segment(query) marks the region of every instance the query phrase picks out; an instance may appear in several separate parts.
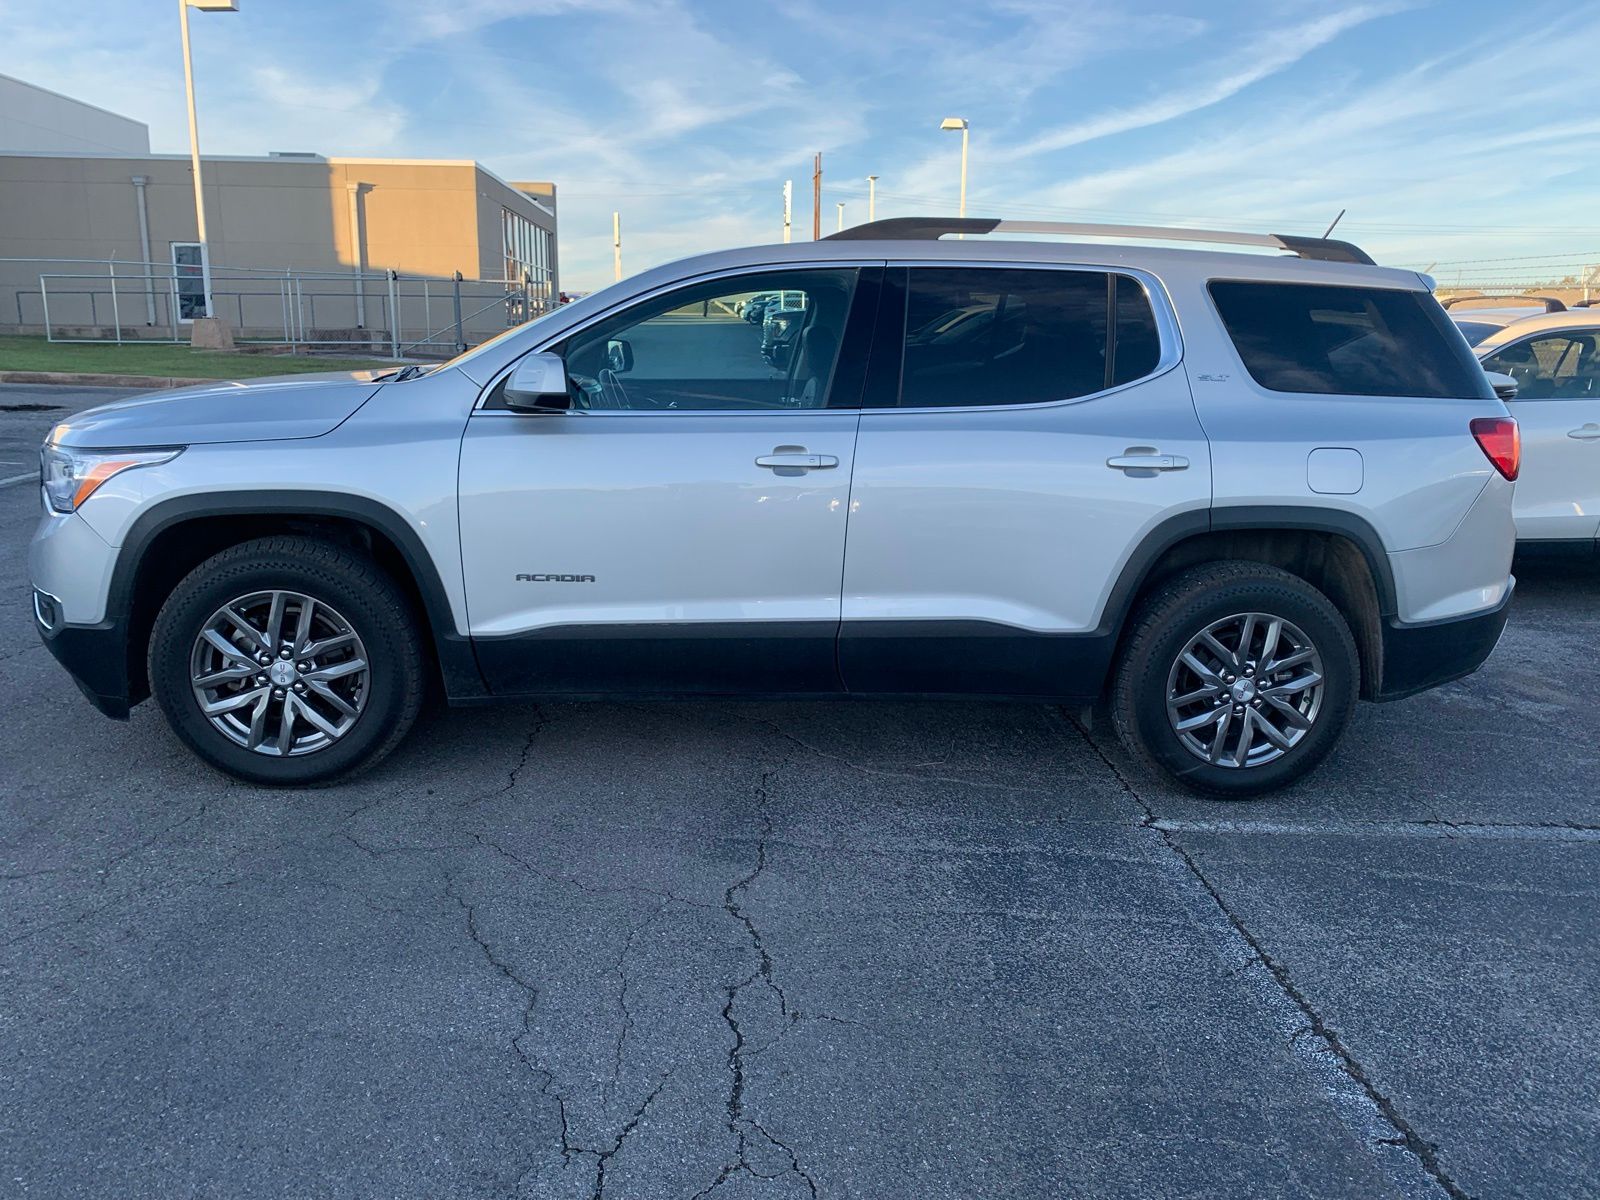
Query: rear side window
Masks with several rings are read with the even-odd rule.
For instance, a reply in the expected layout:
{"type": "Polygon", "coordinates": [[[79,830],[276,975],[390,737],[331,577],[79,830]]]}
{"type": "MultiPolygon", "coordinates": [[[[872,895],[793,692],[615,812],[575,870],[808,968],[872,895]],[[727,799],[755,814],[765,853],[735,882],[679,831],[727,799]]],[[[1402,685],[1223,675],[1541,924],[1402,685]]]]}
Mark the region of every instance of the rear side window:
{"type": "Polygon", "coordinates": [[[1492,393],[1480,367],[1436,301],[1425,293],[1388,289],[1285,283],[1219,281],[1209,284],[1213,300],[1250,376],[1262,387],[1278,392],[1425,397],[1488,398],[1492,393]]]}
{"type": "Polygon", "coordinates": [[[1143,287],[1130,277],[1073,270],[950,267],[912,269],[909,274],[900,403],[904,407],[948,407],[1042,403],[1084,396],[1151,373],[1161,356],[1156,321],[1143,287]]]}

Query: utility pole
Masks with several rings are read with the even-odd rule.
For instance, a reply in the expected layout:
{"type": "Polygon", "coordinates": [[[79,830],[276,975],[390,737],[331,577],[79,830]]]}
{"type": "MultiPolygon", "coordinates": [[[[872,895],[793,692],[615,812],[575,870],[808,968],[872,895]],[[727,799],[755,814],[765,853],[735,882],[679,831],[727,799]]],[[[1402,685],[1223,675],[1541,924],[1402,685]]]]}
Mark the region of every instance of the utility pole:
{"type": "Polygon", "coordinates": [[[837,202],[837,230],[842,231],[844,228],[844,214],[846,205],[845,202],[837,202]]]}
{"type": "Polygon", "coordinates": [[[875,198],[877,174],[867,176],[867,180],[869,184],[869,202],[868,223],[875,221],[875,198]]]}
{"type": "Polygon", "coordinates": [[[814,162],[813,187],[813,240],[819,240],[821,236],[821,207],[822,153],[817,151],[814,162]]]}
{"type": "Polygon", "coordinates": [[[620,220],[620,215],[619,211],[613,211],[613,242],[614,264],[614,280],[621,281],[622,275],[620,220]]]}
{"type": "Polygon", "coordinates": [[[783,190],[783,232],[782,241],[786,244],[790,243],[791,239],[792,181],[786,179],[783,190]]]}

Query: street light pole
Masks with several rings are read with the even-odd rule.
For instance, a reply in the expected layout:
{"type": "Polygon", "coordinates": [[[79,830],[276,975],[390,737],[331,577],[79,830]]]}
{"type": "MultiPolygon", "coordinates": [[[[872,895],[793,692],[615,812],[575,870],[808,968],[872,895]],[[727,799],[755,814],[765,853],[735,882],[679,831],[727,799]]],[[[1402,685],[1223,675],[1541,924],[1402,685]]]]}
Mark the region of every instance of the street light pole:
{"type": "Polygon", "coordinates": [[[941,130],[954,131],[958,129],[961,133],[961,162],[960,171],[959,216],[964,218],[966,214],[966,202],[967,188],[969,121],[964,118],[949,117],[943,120],[940,126],[941,130]]]}
{"type": "Polygon", "coordinates": [[[869,185],[869,208],[868,219],[869,223],[875,220],[875,199],[876,183],[878,176],[874,174],[867,177],[869,185]]]}
{"type": "Polygon", "coordinates": [[[193,76],[188,9],[192,6],[205,11],[237,12],[237,0],[179,0],[181,35],[197,224],[205,315],[209,317],[214,315],[211,267],[209,256],[193,76]]]}
{"type": "Polygon", "coordinates": [[[837,230],[842,231],[844,228],[844,222],[845,202],[836,202],[837,214],[837,230]]]}

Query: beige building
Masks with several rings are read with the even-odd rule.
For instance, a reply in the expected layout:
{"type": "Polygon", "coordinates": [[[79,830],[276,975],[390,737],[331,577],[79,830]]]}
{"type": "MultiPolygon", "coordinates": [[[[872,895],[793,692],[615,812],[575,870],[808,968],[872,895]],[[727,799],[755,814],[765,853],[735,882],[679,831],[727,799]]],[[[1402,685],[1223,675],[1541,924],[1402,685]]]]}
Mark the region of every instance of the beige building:
{"type": "MultiPolygon", "coordinates": [[[[306,341],[339,340],[360,329],[377,342],[397,335],[407,341],[455,323],[456,275],[464,276],[460,340],[473,341],[544,306],[559,293],[555,184],[504,181],[473,161],[346,158],[279,152],[261,157],[207,156],[202,162],[214,311],[248,337],[306,341]]],[[[0,326],[64,336],[187,337],[183,326],[205,310],[189,156],[67,148],[22,150],[0,142],[0,326]]],[[[22,127],[23,116],[0,110],[0,131],[22,127]]]]}

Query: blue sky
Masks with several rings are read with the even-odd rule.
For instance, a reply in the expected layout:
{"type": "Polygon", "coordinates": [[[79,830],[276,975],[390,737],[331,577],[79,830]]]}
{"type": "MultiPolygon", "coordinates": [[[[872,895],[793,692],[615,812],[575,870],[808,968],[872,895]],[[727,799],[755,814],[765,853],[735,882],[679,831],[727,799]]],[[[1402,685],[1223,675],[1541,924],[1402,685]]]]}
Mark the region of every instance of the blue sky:
{"type": "MultiPolygon", "coordinates": [[[[1193,224],[1318,234],[1345,207],[1339,231],[1389,263],[1437,267],[1440,279],[1496,279],[1501,260],[1566,254],[1600,263],[1600,111],[1592,78],[1600,53],[1600,0],[1211,0],[1013,0],[955,5],[921,0],[718,0],[241,0],[241,13],[193,18],[203,147],[214,154],[310,149],[333,155],[476,158],[505,178],[554,179],[560,187],[563,283],[583,290],[610,281],[610,211],[621,210],[628,271],[708,248],[779,239],[783,180],[794,179],[796,236],[809,236],[811,154],[825,153],[823,228],[832,229],[842,199],[848,224],[866,219],[866,174],[879,174],[878,216],[954,212],[960,136],[936,129],[945,115],[972,121],[969,213],[1047,219],[1193,224]]],[[[9,73],[148,121],[156,151],[187,149],[175,8],[170,0],[109,0],[94,6],[0,0],[9,73]]]]}

